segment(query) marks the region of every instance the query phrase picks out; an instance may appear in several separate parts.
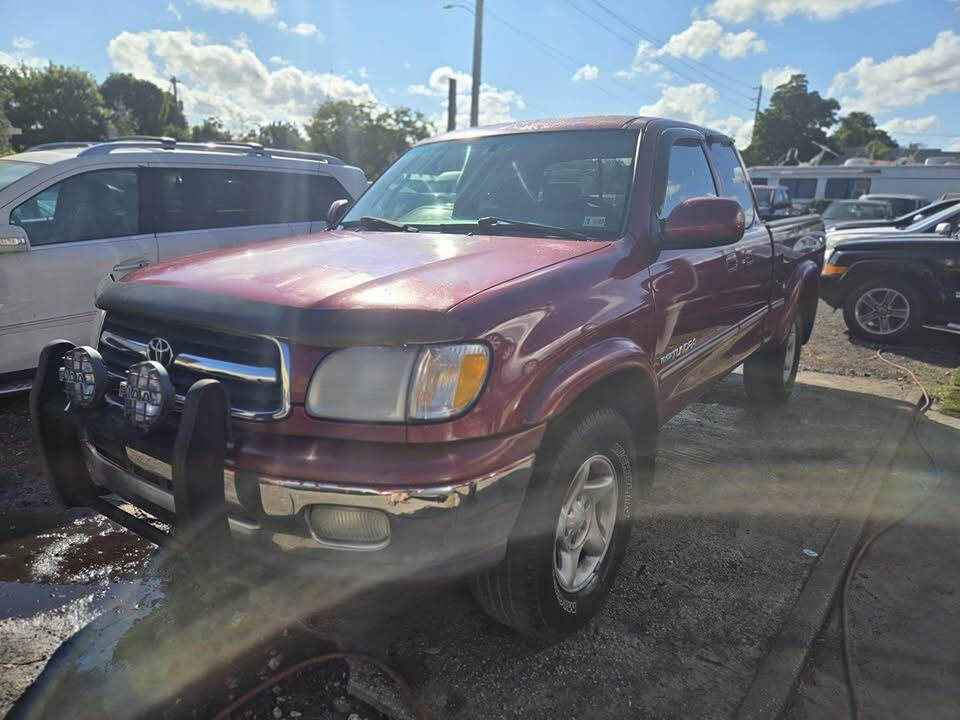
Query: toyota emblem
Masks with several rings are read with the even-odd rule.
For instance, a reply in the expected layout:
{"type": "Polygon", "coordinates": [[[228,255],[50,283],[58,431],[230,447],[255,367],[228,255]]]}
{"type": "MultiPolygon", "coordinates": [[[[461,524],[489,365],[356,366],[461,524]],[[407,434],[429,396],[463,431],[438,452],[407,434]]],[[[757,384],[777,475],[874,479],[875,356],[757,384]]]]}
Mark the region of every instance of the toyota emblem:
{"type": "Polygon", "coordinates": [[[174,356],[173,350],[171,345],[166,339],[159,337],[155,337],[150,339],[147,345],[147,356],[149,360],[158,362],[166,368],[172,363],[174,356]]]}

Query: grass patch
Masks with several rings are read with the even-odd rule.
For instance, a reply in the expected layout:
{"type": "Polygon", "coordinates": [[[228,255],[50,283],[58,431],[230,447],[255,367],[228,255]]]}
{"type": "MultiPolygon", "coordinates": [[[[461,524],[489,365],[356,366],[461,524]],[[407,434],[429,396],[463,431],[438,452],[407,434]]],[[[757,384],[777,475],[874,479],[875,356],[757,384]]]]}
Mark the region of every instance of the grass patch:
{"type": "Polygon", "coordinates": [[[945,383],[938,383],[932,390],[930,394],[932,399],[939,403],[942,410],[960,414],[960,366],[951,373],[949,381],[945,383]]]}

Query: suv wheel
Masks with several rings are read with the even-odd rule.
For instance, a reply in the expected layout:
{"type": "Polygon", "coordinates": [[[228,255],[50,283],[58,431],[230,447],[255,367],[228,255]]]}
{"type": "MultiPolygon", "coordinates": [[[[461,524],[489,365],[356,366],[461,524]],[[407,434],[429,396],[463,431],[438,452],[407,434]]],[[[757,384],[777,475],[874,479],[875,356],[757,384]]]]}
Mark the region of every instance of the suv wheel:
{"type": "Polygon", "coordinates": [[[860,337],[878,342],[886,342],[899,339],[914,331],[921,323],[924,309],[922,301],[917,293],[907,284],[895,278],[879,278],[859,286],[848,294],[844,307],[844,319],[849,330],[860,337]]]}
{"type": "Polygon", "coordinates": [[[755,403],[769,405],[781,403],[787,400],[793,391],[799,366],[801,350],[802,324],[801,317],[798,312],[794,318],[787,335],[781,343],[759,349],[744,362],[743,375],[745,391],[749,399],[755,403]]]}
{"type": "Polygon", "coordinates": [[[631,511],[639,483],[636,450],[630,427],[620,414],[610,409],[595,409],[571,418],[542,451],[503,561],[471,580],[471,590],[481,606],[493,618],[524,633],[549,638],[579,629],[596,613],[608,593],[623,557],[631,531],[631,511]]]}

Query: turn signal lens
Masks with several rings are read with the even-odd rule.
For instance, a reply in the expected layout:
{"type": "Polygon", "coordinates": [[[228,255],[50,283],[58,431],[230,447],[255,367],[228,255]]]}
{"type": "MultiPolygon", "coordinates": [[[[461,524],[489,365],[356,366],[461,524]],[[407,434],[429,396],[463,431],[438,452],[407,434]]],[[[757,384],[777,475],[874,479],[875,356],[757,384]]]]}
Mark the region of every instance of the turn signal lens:
{"type": "Polygon", "coordinates": [[[426,347],[421,351],[411,388],[409,415],[411,419],[427,420],[447,418],[466,410],[474,401],[481,391],[489,370],[490,356],[488,346],[478,343],[426,347]]]}
{"type": "Polygon", "coordinates": [[[843,266],[836,265],[830,264],[825,264],[821,274],[826,275],[843,275],[847,271],[847,267],[843,266]]]}

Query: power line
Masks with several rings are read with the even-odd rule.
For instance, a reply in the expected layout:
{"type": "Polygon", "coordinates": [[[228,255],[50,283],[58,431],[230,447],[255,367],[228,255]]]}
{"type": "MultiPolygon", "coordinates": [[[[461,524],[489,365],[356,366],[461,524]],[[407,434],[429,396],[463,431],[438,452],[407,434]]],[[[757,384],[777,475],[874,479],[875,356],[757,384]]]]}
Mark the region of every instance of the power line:
{"type": "MultiPolygon", "coordinates": [[[[693,58],[686,58],[671,54],[671,58],[689,67],[694,71],[709,73],[713,75],[750,88],[750,83],[722,72],[693,58]]],[[[598,0],[590,0],[599,8],[650,42],[659,49],[663,48],[665,43],[647,32],[626,18],[612,10],[598,0]]],[[[743,93],[743,89],[733,87],[718,81],[718,83],[737,93],[743,93]]],[[[753,96],[743,96],[748,99],[753,100],[753,96]]]]}
{"type": "MultiPolygon", "coordinates": [[[[569,5],[594,23],[625,43],[630,47],[635,49],[635,42],[608,25],[587,12],[570,0],[565,0],[569,5]]],[[[669,70],[693,83],[702,83],[705,78],[699,77],[694,77],[664,61],[661,57],[657,60],[669,70]]],[[[745,110],[753,113],[753,108],[744,106],[741,100],[736,100],[718,92],[714,87],[714,92],[717,92],[717,97],[740,110],[745,110]]],[[[751,96],[749,100],[754,100],[751,96]]],[[[706,79],[712,83],[712,80],[706,79]]]]}
{"type": "MultiPolygon", "coordinates": [[[[533,43],[542,51],[564,61],[576,70],[586,64],[578,60],[570,55],[517,26],[500,16],[488,7],[486,11],[491,17],[518,34],[533,43]]],[[[607,88],[594,82],[590,82],[589,85],[615,99],[630,105],[635,105],[637,101],[613,92],[607,88]]],[[[632,93],[636,93],[635,89],[622,83],[616,83],[627,88],[632,93]]]]}

